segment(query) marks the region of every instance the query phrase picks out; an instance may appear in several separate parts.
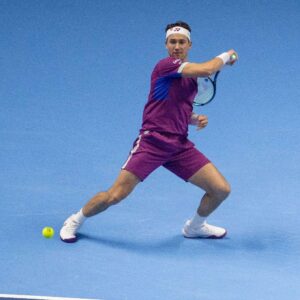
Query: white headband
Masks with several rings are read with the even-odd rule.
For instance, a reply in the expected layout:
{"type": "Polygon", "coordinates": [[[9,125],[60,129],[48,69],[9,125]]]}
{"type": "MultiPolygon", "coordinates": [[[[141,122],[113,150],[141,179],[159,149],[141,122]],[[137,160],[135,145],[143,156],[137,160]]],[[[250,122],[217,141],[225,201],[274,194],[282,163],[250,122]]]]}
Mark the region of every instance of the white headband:
{"type": "Polygon", "coordinates": [[[186,29],[182,27],[176,26],[177,27],[173,27],[167,30],[166,35],[166,39],[168,39],[168,37],[172,34],[181,34],[185,36],[189,39],[190,42],[191,40],[190,33],[191,32],[186,29]]]}

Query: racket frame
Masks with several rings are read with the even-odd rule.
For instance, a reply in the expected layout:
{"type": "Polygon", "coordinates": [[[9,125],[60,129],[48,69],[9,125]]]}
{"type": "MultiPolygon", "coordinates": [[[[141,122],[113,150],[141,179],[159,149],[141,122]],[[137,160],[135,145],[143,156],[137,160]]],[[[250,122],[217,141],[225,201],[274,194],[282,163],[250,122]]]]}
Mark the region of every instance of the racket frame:
{"type": "Polygon", "coordinates": [[[218,76],[220,72],[221,71],[217,71],[212,79],[210,76],[203,78],[208,80],[212,83],[213,89],[213,93],[211,97],[207,102],[203,103],[199,103],[195,101],[193,103],[194,106],[203,106],[211,102],[214,98],[216,94],[216,81],[218,76]]]}

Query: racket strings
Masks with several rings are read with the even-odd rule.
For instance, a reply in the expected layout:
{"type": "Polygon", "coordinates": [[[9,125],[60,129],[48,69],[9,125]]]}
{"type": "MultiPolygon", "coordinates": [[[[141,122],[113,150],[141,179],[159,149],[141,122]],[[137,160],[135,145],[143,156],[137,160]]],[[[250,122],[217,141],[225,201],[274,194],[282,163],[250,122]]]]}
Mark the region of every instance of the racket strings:
{"type": "Polygon", "coordinates": [[[197,80],[198,88],[198,92],[194,100],[194,104],[197,105],[203,105],[209,102],[213,97],[215,92],[215,88],[212,82],[209,78],[198,78],[197,80]]]}

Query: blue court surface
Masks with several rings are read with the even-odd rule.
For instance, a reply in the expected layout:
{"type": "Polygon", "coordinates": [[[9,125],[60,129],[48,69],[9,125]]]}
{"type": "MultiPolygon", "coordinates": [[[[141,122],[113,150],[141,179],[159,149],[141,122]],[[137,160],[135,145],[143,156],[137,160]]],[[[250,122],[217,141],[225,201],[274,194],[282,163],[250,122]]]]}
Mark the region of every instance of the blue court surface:
{"type": "Polygon", "coordinates": [[[206,1],[186,0],[169,2],[160,0],[38,1],[1,0],[0,5],[0,104],[0,178],[1,200],[0,237],[0,295],[22,295],[113,300],[267,300],[300,300],[300,199],[299,195],[300,173],[300,58],[300,2],[295,0],[279,1],[206,1]],[[182,238],[181,229],[186,219],[194,215],[203,191],[183,181],[162,168],[157,170],[122,203],[87,221],[81,229],[78,244],[66,244],[60,241],[58,233],[65,219],[78,210],[96,193],[110,187],[126,159],[140,128],[143,108],[148,96],[151,72],[157,61],[167,56],[164,41],[165,25],[182,19],[192,26],[193,47],[190,52],[190,61],[203,62],[233,47],[239,54],[241,60],[233,67],[224,69],[219,76],[217,96],[214,102],[196,111],[209,116],[209,126],[199,133],[191,126],[189,133],[190,139],[210,158],[232,185],[232,194],[209,219],[211,223],[228,228],[228,236],[222,240],[193,240],[182,238]],[[57,231],[53,239],[45,239],[41,233],[43,226],[51,226],[57,231]]]}

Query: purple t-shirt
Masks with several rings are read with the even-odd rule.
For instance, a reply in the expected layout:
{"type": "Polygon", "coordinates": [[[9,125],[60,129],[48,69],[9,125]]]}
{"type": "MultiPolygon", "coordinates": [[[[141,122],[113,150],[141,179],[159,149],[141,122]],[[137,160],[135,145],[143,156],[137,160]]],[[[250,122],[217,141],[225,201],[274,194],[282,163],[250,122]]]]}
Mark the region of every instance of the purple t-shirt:
{"type": "Polygon", "coordinates": [[[187,136],[188,126],[192,112],[194,98],[197,93],[197,82],[196,78],[186,78],[182,77],[180,68],[183,62],[179,59],[169,57],[159,61],[152,72],[151,81],[151,87],[148,99],[144,109],[142,127],[141,131],[150,130],[164,133],[168,133],[187,136]]]}

